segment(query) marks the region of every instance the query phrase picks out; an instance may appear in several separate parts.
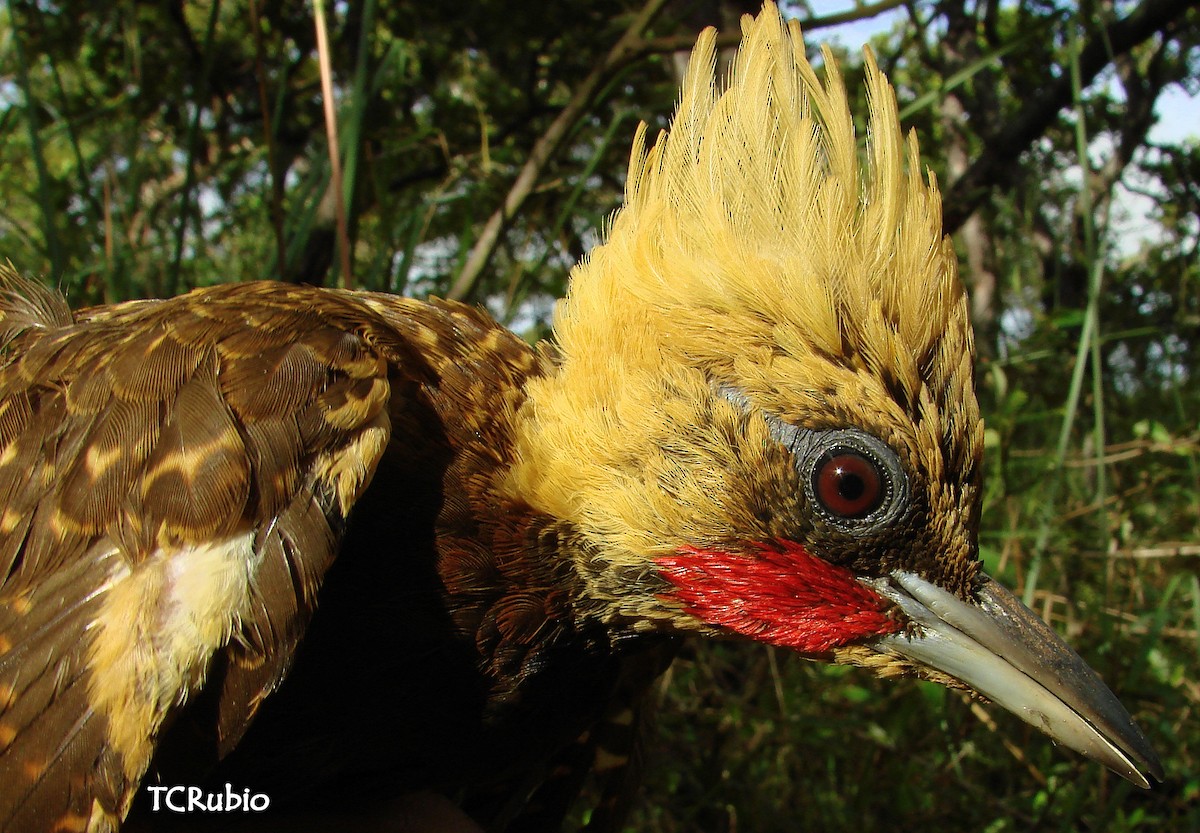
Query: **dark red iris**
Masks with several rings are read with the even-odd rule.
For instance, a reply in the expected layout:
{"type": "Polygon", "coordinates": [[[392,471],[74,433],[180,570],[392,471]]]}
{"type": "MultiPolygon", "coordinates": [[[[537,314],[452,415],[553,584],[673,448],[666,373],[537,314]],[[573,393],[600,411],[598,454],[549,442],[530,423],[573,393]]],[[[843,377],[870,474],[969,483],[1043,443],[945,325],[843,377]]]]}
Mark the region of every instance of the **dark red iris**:
{"type": "Polygon", "coordinates": [[[814,475],[815,496],[827,511],[838,516],[848,518],[859,518],[867,515],[879,507],[884,497],[883,479],[877,462],[854,449],[838,448],[829,452],[820,459],[814,475]]]}

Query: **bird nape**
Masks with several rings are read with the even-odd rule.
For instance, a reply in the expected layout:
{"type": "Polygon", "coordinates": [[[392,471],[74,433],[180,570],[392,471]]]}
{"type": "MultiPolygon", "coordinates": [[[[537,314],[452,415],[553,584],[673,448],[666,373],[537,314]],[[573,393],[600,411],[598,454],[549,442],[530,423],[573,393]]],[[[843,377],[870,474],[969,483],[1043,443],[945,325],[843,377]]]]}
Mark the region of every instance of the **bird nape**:
{"type": "Polygon", "coordinates": [[[769,5],[745,29],[727,85],[715,83],[715,33],[699,36],[672,125],[647,150],[644,129],[636,138],[624,201],[604,242],[577,268],[555,319],[555,344],[531,348],[477,310],[453,303],[267,283],[227,284],[168,299],[70,311],[59,297],[7,272],[0,334],[0,830],[14,831],[150,829],[231,822],[205,810],[235,795],[270,807],[251,821],[323,819],[351,811],[363,825],[399,806],[414,830],[449,803],[490,829],[554,830],[593,765],[603,798],[592,830],[615,820],[628,772],[614,763],[613,726],[633,729],[641,696],[667,664],[680,636],[739,637],[890,676],[915,675],[979,693],[1142,787],[1163,775],[1150,745],[1097,675],[1040,620],[980,570],[977,545],[984,432],[973,388],[973,338],[934,179],[922,175],[915,136],[902,136],[892,89],[867,54],[869,121],[864,169],[843,82],[828,51],[823,83],[806,60],[799,30],[769,5]]]}

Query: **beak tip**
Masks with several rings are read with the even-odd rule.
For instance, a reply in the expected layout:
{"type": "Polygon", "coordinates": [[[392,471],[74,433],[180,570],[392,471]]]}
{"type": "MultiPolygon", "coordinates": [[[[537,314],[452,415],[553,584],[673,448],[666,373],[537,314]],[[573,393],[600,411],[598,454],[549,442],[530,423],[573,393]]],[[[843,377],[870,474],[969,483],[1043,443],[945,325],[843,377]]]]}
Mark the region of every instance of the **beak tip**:
{"type": "Polygon", "coordinates": [[[1142,767],[1142,781],[1146,783],[1138,785],[1148,789],[1152,788],[1154,784],[1162,784],[1165,780],[1165,773],[1163,765],[1153,750],[1147,746],[1143,760],[1141,761],[1142,767]]]}
{"type": "Polygon", "coordinates": [[[1161,767],[1151,768],[1148,764],[1144,764],[1138,769],[1128,773],[1121,773],[1124,778],[1138,788],[1145,790],[1151,790],[1157,785],[1163,783],[1164,777],[1161,767]]]}
{"type": "Polygon", "coordinates": [[[1153,789],[1156,784],[1161,784],[1164,779],[1164,774],[1160,764],[1156,762],[1142,761],[1137,766],[1126,769],[1114,770],[1133,785],[1144,790],[1153,789]]]}
{"type": "Polygon", "coordinates": [[[876,581],[872,585],[921,628],[919,635],[892,635],[876,639],[875,650],[890,652],[955,678],[1068,747],[1099,762],[1140,788],[1147,789],[1164,780],[1164,769],[1147,738],[1098,675],[1040,619],[1008,591],[987,578],[974,603],[963,600],[913,574],[898,572],[888,582],[876,581]]]}

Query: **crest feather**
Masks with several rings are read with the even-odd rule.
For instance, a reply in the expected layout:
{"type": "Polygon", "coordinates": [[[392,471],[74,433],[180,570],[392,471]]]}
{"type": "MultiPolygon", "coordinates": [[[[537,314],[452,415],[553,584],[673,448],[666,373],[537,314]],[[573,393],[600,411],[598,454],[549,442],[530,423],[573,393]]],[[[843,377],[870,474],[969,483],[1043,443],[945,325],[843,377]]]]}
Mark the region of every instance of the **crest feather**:
{"type": "Polygon", "coordinates": [[[982,430],[973,389],[971,332],[953,248],[942,235],[940,198],[933,176],[923,177],[915,136],[903,137],[892,88],[867,53],[868,135],[863,161],[845,86],[831,51],[825,50],[823,82],[808,62],[798,24],[784,22],[770,2],[756,18],[743,18],[743,40],[727,80],[717,83],[715,31],[704,31],[694,49],[673,122],[647,149],[645,125],[639,129],[631,158],[624,205],[615,216],[605,242],[577,267],[554,322],[561,361],[552,375],[529,381],[517,432],[518,462],[508,480],[511,491],[545,514],[567,520],[600,546],[600,561],[642,564],[647,553],[673,552],[685,530],[690,541],[756,535],[737,493],[758,493],[734,479],[768,470],[772,445],[761,420],[745,419],[720,391],[737,390],[751,409],[810,430],[854,425],[890,444],[914,469],[939,475],[948,468],[971,478],[982,450],[982,430]]]}
{"type": "Polygon", "coordinates": [[[571,290],[555,324],[563,348],[594,349],[598,333],[612,331],[614,315],[628,316],[631,303],[647,306],[666,319],[667,341],[678,337],[672,323],[700,310],[744,318],[755,343],[794,358],[815,352],[843,366],[889,374],[913,402],[947,328],[966,328],[953,250],[941,233],[941,199],[932,174],[923,178],[915,135],[902,136],[893,90],[868,50],[865,58],[869,111],[866,177],[859,160],[859,146],[846,89],[832,52],[824,50],[825,81],[821,82],[805,55],[799,24],[785,21],[769,2],[757,18],[743,18],[744,38],[726,85],[716,81],[715,31],[703,32],[692,54],[674,121],[646,151],[644,127],[639,131],[631,159],[624,207],[616,214],[609,238],[573,275],[571,290]]]}

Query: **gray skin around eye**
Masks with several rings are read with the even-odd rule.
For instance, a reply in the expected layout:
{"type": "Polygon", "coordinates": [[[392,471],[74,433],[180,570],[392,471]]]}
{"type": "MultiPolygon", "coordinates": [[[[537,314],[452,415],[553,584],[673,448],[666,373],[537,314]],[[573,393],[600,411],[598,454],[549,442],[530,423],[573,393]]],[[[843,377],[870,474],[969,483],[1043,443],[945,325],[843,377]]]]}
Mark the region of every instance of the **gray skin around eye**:
{"type": "MultiPolygon", "coordinates": [[[[824,515],[827,521],[843,532],[853,535],[871,535],[897,520],[905,511],[908,505],[909,487],[908,477],[895,452],[882,440],[858,428],[844,428],[824,430],[809,430],[788,423],[771,414],[763,413],[770,435],[792,454],[809,504],[824,515]],[[838,448],[854,451],[875,462],[885,494],[877,510],[859,518],[846,518],[827,511],[815,493],[814,480],[815,466],[825,453],[838,448]]],[[[729,386],[723,386],[718,390],[723,397],[747,413],[757,411],[743,393],[729,386]]]]}

